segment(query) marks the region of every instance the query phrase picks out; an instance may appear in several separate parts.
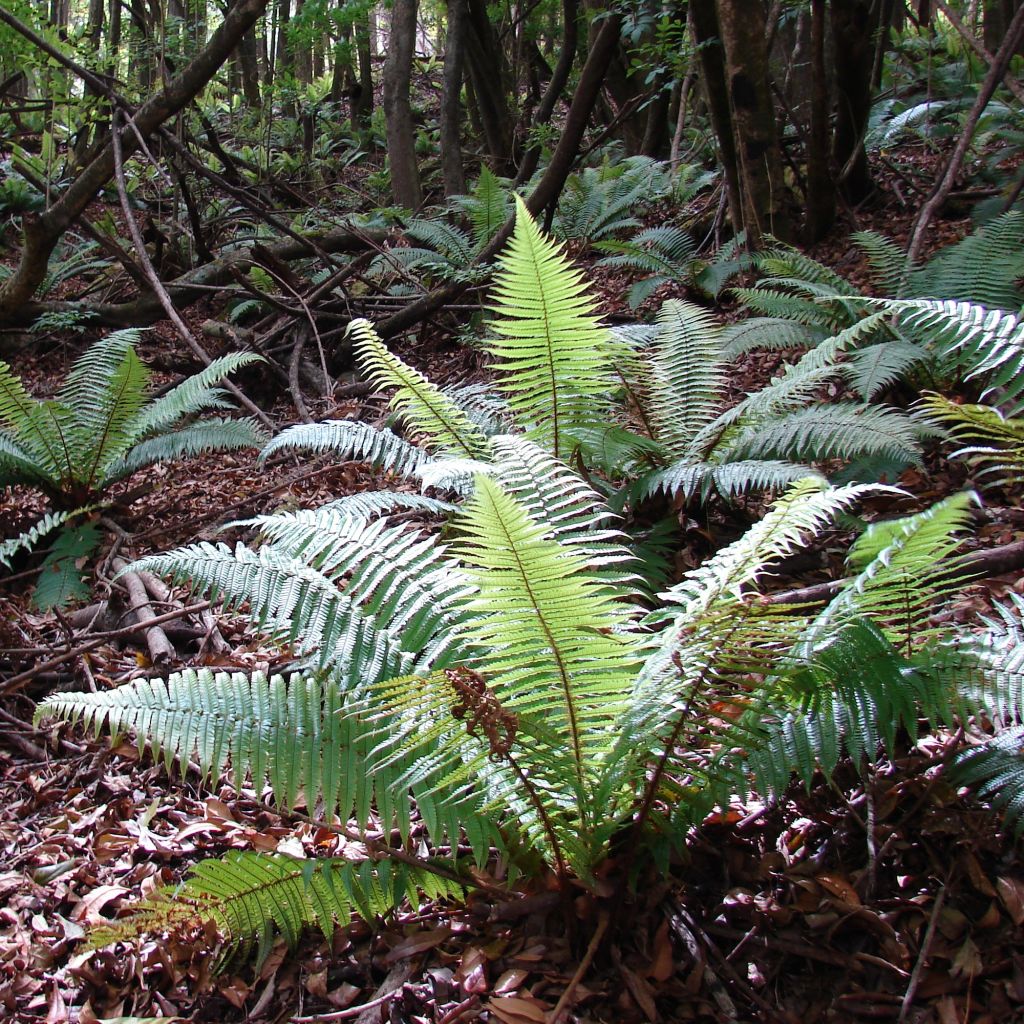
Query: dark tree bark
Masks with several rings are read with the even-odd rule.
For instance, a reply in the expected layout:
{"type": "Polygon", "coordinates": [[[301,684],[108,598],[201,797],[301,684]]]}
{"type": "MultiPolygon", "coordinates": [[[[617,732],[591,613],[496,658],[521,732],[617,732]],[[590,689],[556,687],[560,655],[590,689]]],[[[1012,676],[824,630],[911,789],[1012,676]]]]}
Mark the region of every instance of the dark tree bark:
{"type": "Polygon", "coordinates": [[[831,25],[833,40],[836,95],[836,119],[833,143],[833,162],[839,173],[842,192],[851,203],[859,203],[871,193],[873,185],[864,144],[864,138],[871,107],[875,43],[882,4],[879,0],[831,0],[831,25]]]}
{"type": "Polygon", "coordinates": [[[743,230],[743,219],[739,172],[726,77],[724,51],[722,46],[714,0],[691,0],[690,7],[692,28],[702,71],[701,78],[713,132],[717,141],[725,183],[730,220],[736,234],[743,230]]]}
{"type": "Polygon", "coordinates": [[[816,242],[824,236],[835,221],[835,187],[829,164],[830,146],[829,105],[829,86],[825,58],[826,0],[811,0],[811,29],[810,48],[811,82],[809,135],[807,149],[807,208],[806,235],[809,242],[816,242]]]}
{"type": "Polygon", "coordinates": [[[443,82],[440,112],[440,152],[443,186],[446,197],[465,193],[465,178],[461,148],[462,107],[460,98],[463,74],[465,42],[468,14],[466,0],[447,0],[447,31],[444,53],[443,82]]]}
{"type": "MultiPolygon", "coordinates": [[[[23,246],[19,264],[13,274],[0,285],[0,323],[9,322],[22,304],[28,302],[45,277],[49,258],[62,235],[110,180],[114,172],[114,147],[111,139],[54,204],[41,214],[25,214],[23,218],[23,246]]],[[[121,148],[125,158],[139,150],[139,137],[146,139],[165,121],[183,109],[205,86],[229,57],[246,30],[253,26],[266,7],[267,0],[238,0],[211,37],[207,45],[183,71],[138,109],[128,126],[122,129],[121,148]]],[[[25,35],[25,27],[0,7],[0,18],[25,35]]]]}
{"type": "Polygon", "coordinates": [[[508,64],[489,17],[485,0],[467,0],[468,17],[466,33],[466,65],[472,84],[472,92],[486,149],[493,169],[497,174],[507,174],[511,172],[514,125],[509,104],[514,100],[508,64]]]}
{"type": "Polygon", "coordinates": [[[410,101],[410,83],[417,19],[417,0],[395,0],[392,10],[388,52],[383,73],[383,102],[387,125],[387,146],[390,169],[392,196],[396,204],[411,209],[417,209],[422,204],[422,193],[415,150],[415,129],[410,101]]]}
{"type": "Polygon", "coordinates": [[[726,71],[741,191],[742,222],[748,245],[758,249],[765,233],[784,239],[789,235],[787,199],[770,86],[765,15],[763,5],[745,0],[718,0],[719,27],[725,53],[726,71]]]}
{"type": "MultiPolygon", "coordinates": [[[[569,79],[576,53],[579,36],[579,0],[563,0],[562,10],[563,16],[562,39],[558,62],[552,72],[550,80],[533,116],[532,123],[538,126],[545,125],[550,121],[557,103],[569,79]]],[[[541,153],[541,146],[533,146],[524,153],[516,174],[516,184],[521,184],[529,180],[536,170],[541,153]]]]}

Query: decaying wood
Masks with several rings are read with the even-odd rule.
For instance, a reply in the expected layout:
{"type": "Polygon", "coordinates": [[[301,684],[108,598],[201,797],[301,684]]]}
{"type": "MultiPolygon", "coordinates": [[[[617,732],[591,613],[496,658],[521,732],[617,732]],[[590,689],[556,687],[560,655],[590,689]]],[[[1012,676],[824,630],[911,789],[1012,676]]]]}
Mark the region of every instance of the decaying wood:
{"type": "Polygon", "coordinates": [[[143,581],[136,572],[126,571],[127,563],[122,559],[116,559],[113,564],[113,568],[120,573],[119,579],[127,591],[129,598],[129,608],[144,631],[145,640],[152,664],[159,668],[167,667],[178,655],[166,634],[159,624],[153,624],[157,617],[150,603],[150,598],[143,581]]]}

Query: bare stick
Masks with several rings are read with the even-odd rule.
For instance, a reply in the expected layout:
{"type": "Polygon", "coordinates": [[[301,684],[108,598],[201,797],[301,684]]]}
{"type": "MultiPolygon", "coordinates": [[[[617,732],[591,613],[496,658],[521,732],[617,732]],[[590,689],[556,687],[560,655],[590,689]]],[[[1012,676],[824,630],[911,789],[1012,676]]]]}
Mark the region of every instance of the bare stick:
{"type": "MultiPolygon", "coordinates": [[[[125,185],[120,132],[117,127],[118,115],[116,111],[112,113],[112,134],[114,157],[114,177],[127,228],[133,242],[141,266],[152,290],[156,294],[168,317],[196,356],[207,366],[212,363],[212,359],[185,324],[176,310],[166,289],[160,280],[150,259],[129,202],[125,185]]],[[[236,398],[239,402],[265,424],[273,432],[275,424],[230,381],[225,381],[224,385],[236,398]]]]}
{"type": "Polygon", "coordinates": [[[128,592],[130,605],[143,632],[153,665],[163,668],[178,655],[161,626],[152,624],[156,616],[150,604],[149,597],[143,580],[135,572],[122,572],[127,566],[125,559],[117,558],[112,564],[113,569],[122,574],[120,578],[128,592]]]}
{"type": "Polygon", "coordinates": [[[548,1019],[549,1024],[559,1024],[561,1017],[569,1007],[576,989],[588,971],[598,949],[609,924],[610,916],[607,911],[602,911],[600,915],[597,928],[577,969],[573,975],[548,1019]]]}

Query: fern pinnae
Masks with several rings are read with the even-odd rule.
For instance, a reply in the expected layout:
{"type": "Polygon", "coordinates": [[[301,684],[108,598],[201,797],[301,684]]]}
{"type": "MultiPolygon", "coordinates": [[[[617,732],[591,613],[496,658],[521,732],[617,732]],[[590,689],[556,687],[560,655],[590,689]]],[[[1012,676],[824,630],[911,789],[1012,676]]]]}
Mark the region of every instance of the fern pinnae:
{"type": "Polygon", "coordinates": [[[358,319],[351,322],[348,329],[357,359],[377,386],[394,386],[398,389],[392,399],[392,406],[400,411],[418,432],[424,433],[432,443],[447,454],[471,458],[486,457],[488,450],[487,439],[457,404],[418,372],[389,351],[366,320],[358,319]]]}

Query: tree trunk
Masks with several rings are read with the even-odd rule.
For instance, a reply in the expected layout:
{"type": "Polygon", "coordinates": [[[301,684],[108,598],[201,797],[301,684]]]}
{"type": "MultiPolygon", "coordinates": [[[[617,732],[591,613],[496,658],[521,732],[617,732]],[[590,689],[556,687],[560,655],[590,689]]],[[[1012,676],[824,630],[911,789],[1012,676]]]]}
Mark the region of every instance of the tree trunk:
{"type": "Polygon", "coordinates": [[[468,18],[466,32],[466,65],[472,84],[485,145],[493,168],[497,174],[508,174],[511,169],[513,134],[513,122],[510,110],[510,102],[515,102],[507,61],[495,34],[483,0],[468,0],[468,18]]]}
{"type": "Polygon", "coordinates": [[[691,0],[690,7],[694,40],[698,51],[702,74],[701,78],[713,132],[717,141],[725,183],[730,220],[736,235],[743,231],[743,218],[739,172],[725,70],[725,61],[714,0],[691,0]]]}
{"type": "Polygon", "coordinates": [[[749,246],[759,248],[766,232],[784,240],[789,234],[785,185],[769,81],[765,12],[762,5],[744,0],[718,0],[719,26],[725,54],[727,81],[741,188],[743,226],[749,246]]]}
{"type": "Polygon", "coordinates": [[[447,0],[447,30],[444,53],[443,84],[439,118],[440,124],[440,151],[443,186],[446,197],[465,193],[465,178],[461,149],[461,133],[462,109],[460,97],[462,84],[465,39],[468,11],[466,0],[447,0]]]}
{"type": "Polygon", "coordinates": [[[832,0],[831,13],[837,109],[833,149],[833,162],[839,173],[840,185],[847,199],[855,204],[865,199],[874,189],[863,141],[871,108],[871,87],[874,62],[874,41],[882,6],[879,0],[832,0]]]}
{"type": "MultiPolygon", "coordinates": [[[[533,117],[533,124],[537,126],[545,125],[550,121],[557,103],[568,81],[574,61],[579,37],[579,0],[563,0],[563,27],[562,42],[558,60],[547,86],[533,117]]],[[[541,153],[541,146],[535,145],[524,154],[516,174],[516,184],[523,184],[531,178],[537,167],[541,153]]]]}
{"type": "Polygon", "coordinates": [[[809,242],[819,241],[833,225],[835,214],[835,187],[829,164],[830,147],[829,104],[829,87],[825,58],[826,0],[811,0],[811,33],[810,44],[811,84],[809,130],[807,149],[807,206],[806,237],[809,242]]]}
{"type": "Polygon", "coordinates": [[[392,196],[397,205],[415,210],[422,204],[422,193],[415,150],[415,129],[410,101],[410,82],[417,21],[417,0],[395,0],[392,10],[388,52],[383,74],[383,101],[387,127],[386,133],[388,157],[390,168],[392,196]]]}

